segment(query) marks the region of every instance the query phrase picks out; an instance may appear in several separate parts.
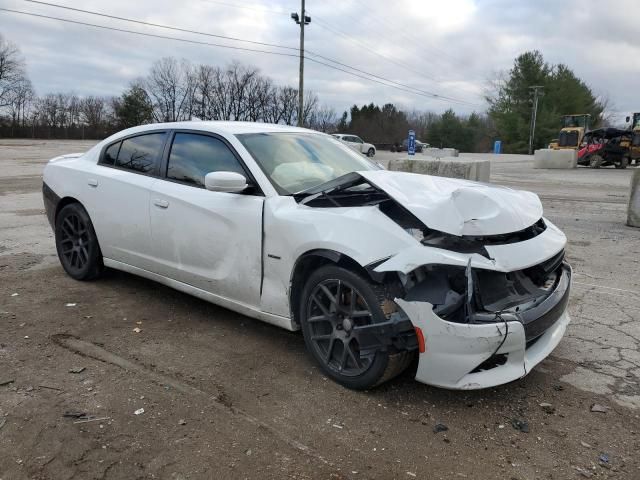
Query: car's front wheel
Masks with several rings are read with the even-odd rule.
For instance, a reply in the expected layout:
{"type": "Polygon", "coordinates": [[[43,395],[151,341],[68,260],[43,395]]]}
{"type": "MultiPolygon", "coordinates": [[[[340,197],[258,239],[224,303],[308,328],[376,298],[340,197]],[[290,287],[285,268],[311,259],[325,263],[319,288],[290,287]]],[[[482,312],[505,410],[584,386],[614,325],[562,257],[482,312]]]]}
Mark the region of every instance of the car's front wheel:
{"type": "Polygon", "coordinates": [[[367,156],[370,158],[372,158],[375,154],[375,150],[372,148],[370,148],[367,152],[367,156]]]}
{"type": "Polygon", "coordinates": [[[64,269],[68,275],[77,280],[88,280],[98,277],[104,268],[99,243],[89,216],[85,209],[78,203],[72,203],[62,208],[56,217],[55,230],[56,247],[59,259],[64,269]]]}
{"type": "Polygon", "coordinates": [[[344,386],[354,389],[366,389],[378,385],[402,372],[410,363],[412,356],[410,352],[394,352],[387,350],[361,351],[361,331],[357,327],[383,322],[388,319],[382,309],[382,304],[385,300],[382,286],[373,284],[354,272],[334,265],[327,265],[316,270],[309,278],[303,290],[300,305],[300,315],[302,330],[307,348],[318,363],[326,375],[344,386]]]}

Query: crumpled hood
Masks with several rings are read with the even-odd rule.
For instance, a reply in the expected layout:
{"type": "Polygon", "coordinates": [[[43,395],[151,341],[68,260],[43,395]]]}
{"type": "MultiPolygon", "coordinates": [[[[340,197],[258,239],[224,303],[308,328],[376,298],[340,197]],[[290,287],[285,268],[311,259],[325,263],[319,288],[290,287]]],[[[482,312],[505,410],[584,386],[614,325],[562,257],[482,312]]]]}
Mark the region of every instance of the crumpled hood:
{"type": "Polygon", "coordinates": [[[506,187],[489,185],[470,181],[402,172],[377,170],[357,172],[368,181],[383,190],[431,229],[455,235],[492,235],[516,232],[532,225],[542,217],[543,209],[538,196],[530,192],[513,190],[506,187]]]}

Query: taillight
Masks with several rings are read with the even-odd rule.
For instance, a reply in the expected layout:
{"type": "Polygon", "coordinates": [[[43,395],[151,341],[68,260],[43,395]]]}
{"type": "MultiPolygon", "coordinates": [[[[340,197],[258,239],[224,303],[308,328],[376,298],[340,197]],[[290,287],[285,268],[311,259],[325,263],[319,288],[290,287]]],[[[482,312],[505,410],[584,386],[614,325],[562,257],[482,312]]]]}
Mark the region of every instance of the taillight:
{"type": "Polygon", "coordinates": [[[418,343],[419,354],[420,353],[424,353],[426,349],[424,335],[422,331],[419,327],[414,327],[418,343]]]}

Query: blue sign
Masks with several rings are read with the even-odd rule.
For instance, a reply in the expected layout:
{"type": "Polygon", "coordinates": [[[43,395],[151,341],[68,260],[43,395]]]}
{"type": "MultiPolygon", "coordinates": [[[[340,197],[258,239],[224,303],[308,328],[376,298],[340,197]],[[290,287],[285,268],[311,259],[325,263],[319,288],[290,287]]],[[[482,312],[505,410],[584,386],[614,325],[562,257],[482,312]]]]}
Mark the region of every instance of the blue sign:
{"type": "Polygon", "coordinates": [[[493,153],[496,154],[500,154],[501,152],[501,140],[496,140],[494,143],[494,149],[493,153]]]}
{"type": "Polygon", "coordinates": [[[408,155],[415,155],[415,145],[416,147],[415,140],[415,131],[413,130],[409,130],[408,135],[408,140],[407,147],[408,155]]]}

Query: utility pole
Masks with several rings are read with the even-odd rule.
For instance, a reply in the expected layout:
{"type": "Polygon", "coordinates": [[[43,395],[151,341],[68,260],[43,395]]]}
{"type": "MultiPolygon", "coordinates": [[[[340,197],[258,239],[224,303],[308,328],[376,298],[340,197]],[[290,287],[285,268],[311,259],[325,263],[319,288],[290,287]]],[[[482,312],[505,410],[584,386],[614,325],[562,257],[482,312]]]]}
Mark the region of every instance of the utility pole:
{"type": "Polygon", "coordinates": [[[291,13],[291,17],[300,27],[300,44],[299,53],[300,57],[299,64],[299,93],[298,116],[298,126],[303,127],[303,115],[304,111],[303,107],[304,97],[304,26],[311,22],[311,18],[305,15],[305,0],[301,0],[301,14],[295,13],[291,13]]]}
{"type": "Polygon", "coordinates": [[[532,110],[530,126],[529,145],[529,155],[533,155],[533,143],[534,139],[536,122],[537,117],[538,101],[539,97],[543,96],[544,92],[542,91],[544,87],[539,85],[535,85],[528,88],[533,91],[533,106],[532,110]]]}

